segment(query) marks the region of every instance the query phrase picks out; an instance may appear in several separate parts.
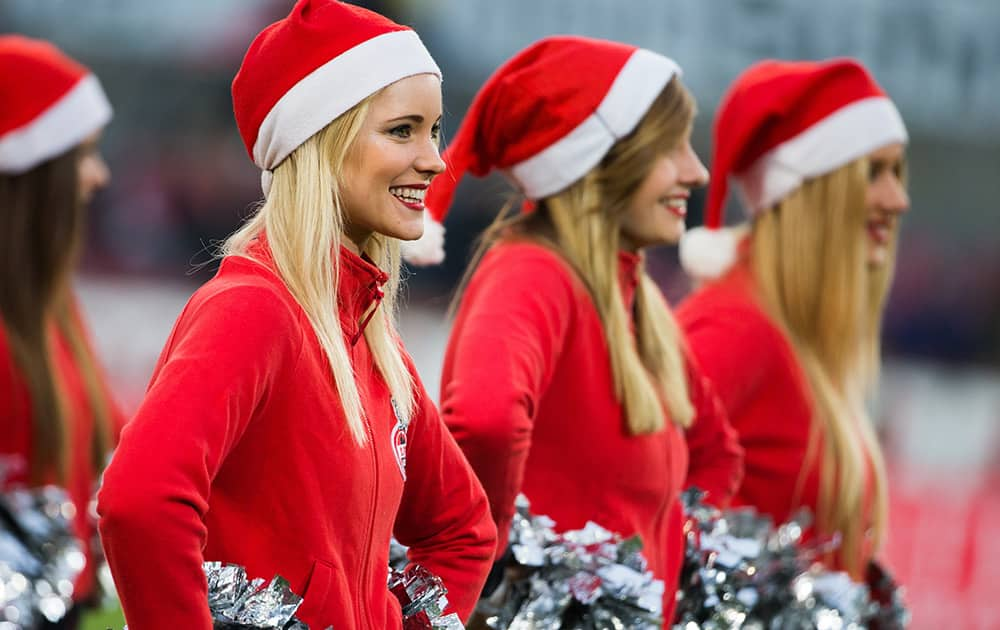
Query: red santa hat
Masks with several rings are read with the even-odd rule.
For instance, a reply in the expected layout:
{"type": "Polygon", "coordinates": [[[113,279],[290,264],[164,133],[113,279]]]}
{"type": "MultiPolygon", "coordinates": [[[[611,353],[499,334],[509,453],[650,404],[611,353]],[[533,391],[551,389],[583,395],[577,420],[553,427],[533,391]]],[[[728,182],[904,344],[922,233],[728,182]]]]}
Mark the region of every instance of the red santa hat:
{"type": "Polygon", "coordinates": [[[232,85],[235,118],[248,153],[256,165],[263,170],[262,185],[266,196],[270,185],[270,172],[306,140],[366,98],[398,80],[420,74],[442,75],[438,67],[414,30],[366,9],[334,0],[299,0],[287,17],[265,28],[252,42],[232,85]]]}
{"type": "MultiPolygon", "coordinates": [[[[425,202],[433,220],[443,223],[459,181],[466,172],[482,177],[495,169],[502,171],[529,199],[540,199],[564,190],[596,166],[616,142],[633,131],[652,103],[671,79],[681,73],[675,61],[647,50],[616,42],[571,36],[547,37],[525,49],[499,68],[480,89],[444,155],[449,170],[435,179],[428,191],[425,202]]],[[[437,231],[427,231],[427,237],[404,250],[404,257],[417,264],[432,264],[443,260],[443,240],[437,231]]]]}
{"type": "Polygon", "coordinates": [[[112,110],[98,80],[87,68],[66,56],[54,46],[46,42],[17,35],[1,35],[0,40],[0,173],[18,175],[64,153],[107,124],[111,118],[112,110]]]}
{"type": "Polygon", "coordinates": [[[821,176],[888,144],[907,141],[907,132],[897,109],[862,64],[848,58],[819,62],[791,62],[768,60],[754,65],[737,78],[721,102],[713,132],[714,149],[704,226],[685,233],[680,245],[681,262],[690,275],[704,280],[720,276],[735,262],[739,236],[737,230],[725,229],[723,213],[730,181],[737,185],[750,216],[766,211],[802,185],[805,180],[821,176]]]}

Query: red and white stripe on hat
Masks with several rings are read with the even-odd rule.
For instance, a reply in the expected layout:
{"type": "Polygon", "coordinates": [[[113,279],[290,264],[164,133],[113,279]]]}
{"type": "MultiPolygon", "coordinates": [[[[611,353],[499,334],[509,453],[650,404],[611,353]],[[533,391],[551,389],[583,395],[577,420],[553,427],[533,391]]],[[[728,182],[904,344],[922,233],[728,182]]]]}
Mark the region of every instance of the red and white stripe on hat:
{"type": "MultiPolygon", "coordinates": [[[[434,220],[443,223],[459,181],[466,172],[481,176],[500,169],[529,199],[540,199],[562,191],[597,166],[615,143],[633,131],[661,91],[681,70],[673,60],[648,50],[616,42],[573,36],[552,36],[536,42],[502,65],[480,89],[444,155],[449,170],[434,180],[424,201],[434,220]]],[[[439,233],[431,231],[428,236],[439,241],[421,249],[421,242],[403,249],[405,258],[417,264],[434,264],[444,259],[439,233]]]]}
{"type": "Polygon", "coordinates": [[[559,118],[560,126],[569,132],[529,157],[506,168],[505,171],[529,199],[540,199],[563,190],[581,178],[598,164],[616,142],[631,132],[670,79],[682,72],[673,60],[644,49],[634,48],[626,55],[618,49],[623,62],[608,85],[591,86],[580,80],[578,98],[587,100],[594,110],[579,121],[580,110],[576,109],[559,118]]]}
{"type": "Polygon", "coordinates": [[[806,180],[824,175],[889,144],[907,141],[907,131],[896,107],[864,67],[850,58],[819,62],[791,62],[768,60],[754,65],[737,78],[724,96],[715,120],[712,170],[703,228],[690,230],[681,241],[681,262],[689,273],[698,278],[715,278],[725,272],[735,260],[738,237],[724,226],[724,211],[730,182],[736,185],[751,216],[768,210],[802,185],[806,180]]]}
{"type": "Polygon", "coordinates": [[[18,175],[64,153],[107,124],[112,114],[111,106],[97,78],[85,67],[65,55],[54,46],[46,42],[17,35],[2,35],[0,39],[0,173],[18,175]]]}
{"type": "Polygon", "coordinates": [[[366,98],[400,79],[424,73],[441,76],[440,70],[414,31],[372,11],[335,0],[299,0],[287,17],[267,27],[252,41],[232,86],[235,118],[248,153],[256,165],[264,170],[264,193],[269,190],[269,173],[306,140],[366,98]]]}

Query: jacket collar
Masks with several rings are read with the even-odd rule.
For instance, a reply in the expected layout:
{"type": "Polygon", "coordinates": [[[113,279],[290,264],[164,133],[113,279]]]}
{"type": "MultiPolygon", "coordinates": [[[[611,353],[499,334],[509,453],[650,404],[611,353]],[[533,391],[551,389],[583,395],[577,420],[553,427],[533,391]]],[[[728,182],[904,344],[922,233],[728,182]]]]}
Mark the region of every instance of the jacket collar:
{"type": "Polygon", "coordinates": [[[361,339],[365,329],[381,303],[384,296],[383,288],[389,278],[388,274],[375,265],[373,261],[364,254],[359,255],[342,246],[339,261],[340,269],[337,292],[338,312],[345,337],[354,345],[361,339]]]}
{"type": "MultiPolygon", "coordinates": [[[[383,288],[389,278],[388,274],[376,266],[372,260],[365,255],[357,255],[342,245],[339,254],[339,276],[337,284],[336,304],[343,334],[351,346],[356,345],[384,297],[383,288]]],[[[251,255],[271,268],[274,273],[278,275],[273,256],[265,235],[261,235],[249,248],[251,255]]]]}

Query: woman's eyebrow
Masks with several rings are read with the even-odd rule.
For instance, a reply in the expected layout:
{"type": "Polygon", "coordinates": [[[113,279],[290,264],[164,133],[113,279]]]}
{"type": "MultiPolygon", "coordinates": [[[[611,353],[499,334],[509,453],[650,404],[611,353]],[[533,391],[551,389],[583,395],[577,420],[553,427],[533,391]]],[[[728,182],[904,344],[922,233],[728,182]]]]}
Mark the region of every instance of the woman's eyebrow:
{"type": "Polygon", "coordinates": [[[397,117],[387,120],[386,123],[404,122],[409,121],[413,122],[417,124],[421,124],[424,120],[424,116],[417,114],[410,114],[397,117]]]}

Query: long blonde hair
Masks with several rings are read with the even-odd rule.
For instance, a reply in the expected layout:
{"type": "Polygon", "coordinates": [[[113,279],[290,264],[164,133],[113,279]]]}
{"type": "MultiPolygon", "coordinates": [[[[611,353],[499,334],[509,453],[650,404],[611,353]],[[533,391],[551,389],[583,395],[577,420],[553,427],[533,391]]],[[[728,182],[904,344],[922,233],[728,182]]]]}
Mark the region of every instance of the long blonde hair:
{"type": "Polygon", "coordinates": [[[800,490],[811,461],[821,457],[820,490],[817,519],[821,532],[839,532],[843,539],[839,553],[842,566],[857,577],[864,570],[859,564],[866,543],[865,494],[869,459],[874,487],[873,533],[876,546],[884,539],[887,523],[887,483],[884,459],[865,403],[879,375],[881,318],[892,276],[894,254],[886,265],[870,269],[867,262],[867,243],[862,231],[866,218],[867,157],[807,182],[776,206],[760,214],[752,224],[750,239],[750,263],[763,305],[788,339],[811,386],[814,417],[810,448],[799,483],[800,490]],[[824,447],[822,453],[816,452],[821,441],[824,447]]]}
{"type": "MultiPolygon", "coordinates": [[[[258,212],[225,242],[223,254],[251,258],[249,247],[254,239],[265,234],[279,276],[305,313],[328,360],[348,426],[358,445],[366,442],[365,415],[337,312],[337,289],[340,270],[339,253],[343,241],[344,213],[340,195],[342,167],[364,122],[376,93],[337,118],[302,144],[274,170],[270,191],[258,212]]],[[[404,361],[395,328],[395,310],[400,280],[399,240],[375,233],[364,244],[363,252],[389,275],[382,301],[364,331],[364,337],[399,412],[405,419],[410,417],[414,405],[413,378],[404,361]]]]}
{"type": "Polygon", "coordinates": [[[686,428],[693,422],[694,410],[688,395],[687,374],[680,331],[659,289],[641,265],[634,306],[634,336],[631,329],[632,318],[621,298],[618,263],[622,217],[630,200],[649,171],[655,157],[684,140],[695,116],[694,98],[676,78],[667,85],[631,134],[616,143],[598,166],[567,189],[539,201],[535,211],[510,218],[506,208],[484,234],[472,264],[467,271],[463,287],[483,253],[496,242],[508,239],[531,239],[551,248],[569,262],[589,290],[604,327],[616,395],[623,406],[629,431],[635,435],[657,432],[665,427],[664,405],[674,423],[686,428]]]}

